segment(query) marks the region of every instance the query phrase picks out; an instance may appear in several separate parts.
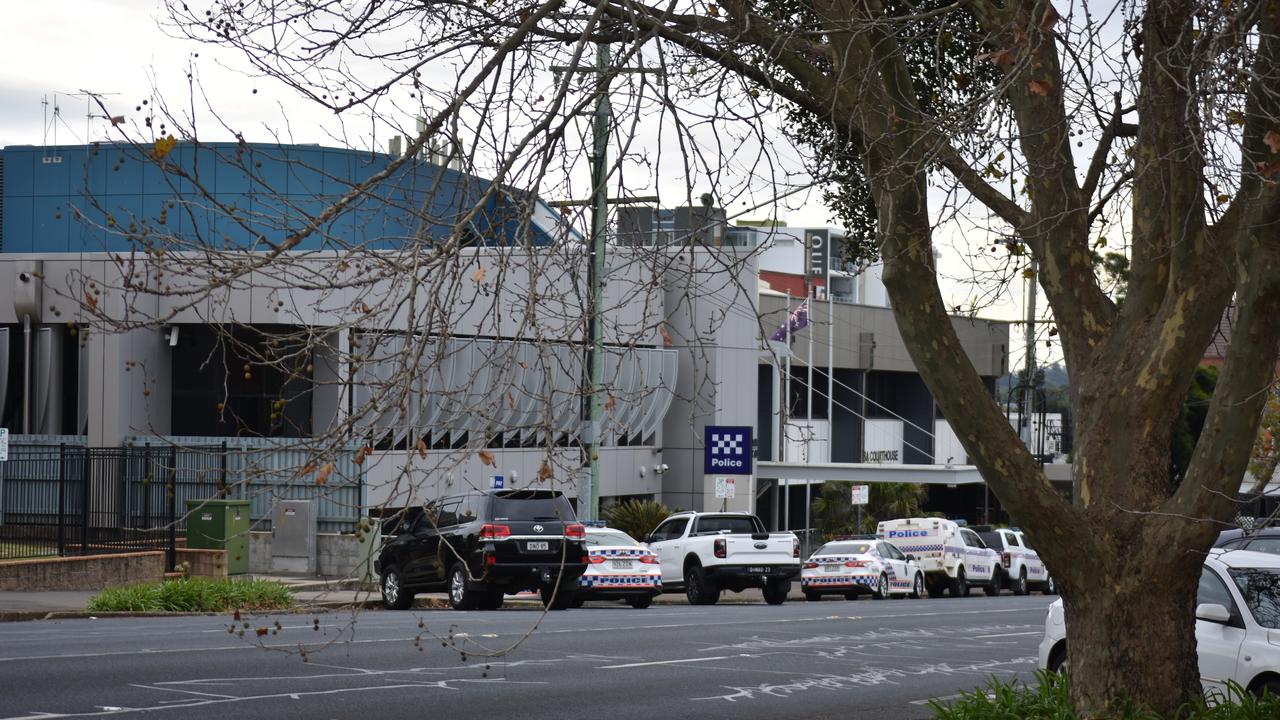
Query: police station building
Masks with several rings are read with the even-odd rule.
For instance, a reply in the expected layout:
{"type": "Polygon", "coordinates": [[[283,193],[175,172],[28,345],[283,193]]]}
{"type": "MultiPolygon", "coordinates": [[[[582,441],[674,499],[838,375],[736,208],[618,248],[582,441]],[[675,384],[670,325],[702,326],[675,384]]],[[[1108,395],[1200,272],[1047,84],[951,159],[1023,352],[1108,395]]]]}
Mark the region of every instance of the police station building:
{"type": "MultiPolygon", "coordinates": [[[[13,447],[66,443],[106,448],[145,442],[207,445],[226,441],[269,458],[281,445],[304,449],[310,439],[345,432],[351,443],[338,466],[360,490],[340,511],[402,506],[502,479],[509,488],[553,482],[576,499],[587,493],[580,400],[584,358],[582,239],[546,204],[508,188],[491,194],[489,181],[418,159],[406,163],[372,194],[285,254],[303,275],[338,276],[352,252],[397,254],[414,243],[445,236],[447,225],[423,223],[422,214],[449,219],[485,198],[458,263],[466,292],[450,295],[452,324],[429,343],[403,337],[419,328],[393,312],[367,324],[352,318],[352,308],[398,291],[395,277],[356,289],[291,285],[285,273],[230,284],[198,303],[185,302],[179,277],[174,294],[119,293],[123,263],[145,278],[160,264],[127,229],[147,225],[160,237],[182,237],[180,252],[197,253],[201,242],[256,258],[279,246],[298,219],[318,212],[396,159],[387,155],[313,145],[179,144],[167,160],[188,170],[189,180],[164,174],[137,148],[113,145],[4,147],[0,242],[0,426],[11,430],[13,447]],[[272,352],[272,338],[301,330],[313,339],[308,361],[289,372],[253,366],[254,355],[272,352]],[[408,347],[426,347],[409,393],[392,409],[359,413],[403,368],[408,347]],[[85,310],[86,301],[119,322],[103,323],[85,310]]],[[[802,527],[804,494],[823,479],[929,481],[954,492],[957,509],[969,514],[982,506],[964,474],[965,457],[913,368],[880,292],[835,292],[862,282],[838,267],[828,280],[832,291],[810,299],[809,324],[796,332],[786,359],[766,339],[804,300],[761,282],[761,270],[788,241],[782,234],[742,233],[686,209],[676,212],[664,243],[611,242],[604,293],[605,409],[599,432],[600,496],[605,504],[625,498],[655,498],[674,508],[757,510],[771,527],[802,527]],[[824,473],[798,473],[799,465],[840,465],[824,473]]],[[[1004,323],[958,318],[953,322],[978,371],[991,383],[1005,371],[1009,328],[1004,323]]],[[[276,468],[279,482],[296,482],[301,460],[276,468]]]]}

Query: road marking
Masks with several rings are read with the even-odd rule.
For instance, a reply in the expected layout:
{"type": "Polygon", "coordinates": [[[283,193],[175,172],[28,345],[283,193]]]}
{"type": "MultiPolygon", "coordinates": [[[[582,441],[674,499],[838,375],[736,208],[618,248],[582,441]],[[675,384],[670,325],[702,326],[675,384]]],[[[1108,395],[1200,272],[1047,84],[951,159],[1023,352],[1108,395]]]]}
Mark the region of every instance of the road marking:
{"type": "Polygon", "coordinates": [[[1034,635],[1041,635],[1043,631],[1031,631],[1029,632],[1007,633],[983,635],[975,636],[970,639],[986,639],[993,638],[1010,637],[1034,635]]]}
{"type": "MultiPolygon", "coordinates": [[[[694,663],[721,660],[728,659],[736,656],[716,656],[714,657],[694,658],[671,660],[633,663],[605,666],[601,666],[595,669],[620,669],[675,664],[694,663]]],[[[739,657],[746,657],[744,654],[739,657]]]]}

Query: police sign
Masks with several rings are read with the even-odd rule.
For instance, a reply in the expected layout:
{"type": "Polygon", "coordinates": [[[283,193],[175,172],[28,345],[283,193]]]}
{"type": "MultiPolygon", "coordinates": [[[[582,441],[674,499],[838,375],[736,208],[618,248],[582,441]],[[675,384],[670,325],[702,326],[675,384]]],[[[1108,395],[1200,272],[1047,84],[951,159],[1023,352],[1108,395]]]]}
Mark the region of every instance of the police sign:
{"type": "Polygon", "coordinates": [[[708,475],[751,475],[753,471],[752,464],[752,426],[707,426],[705,431],[704,456],[704,473],[708,475]]]}

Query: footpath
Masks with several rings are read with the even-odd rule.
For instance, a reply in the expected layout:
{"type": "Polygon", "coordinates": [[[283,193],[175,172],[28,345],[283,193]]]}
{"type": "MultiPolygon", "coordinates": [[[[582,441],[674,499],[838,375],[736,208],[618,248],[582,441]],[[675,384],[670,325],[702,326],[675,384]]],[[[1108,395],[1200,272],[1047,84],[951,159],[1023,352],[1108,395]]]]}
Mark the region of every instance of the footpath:
{"type": "MultiPolygon", "coordinates": [[[[93,613],[86,610],[89,601],[97,591],[0,591],[0,621],[87,618],[167,616],[192,613],[140,612],[93,613]]],[[[381,597],[375,587],[348,580],[313,577],[254,575],[254,578],[277,581],[290,587],[297,605],[291,612],[310,612],[367,609],[381,610],[381,597]]],[[[721,604],[759,604],[764,602],[760,590],[748,590],[740,593],[726,592],[721,595],[721,604]]],[[[448,609],[448,600],[445,593],[421,593],[416,596],[415,607],[419,609],[448,609]]],[[[542,608],[541,602],[535,593],[522,593],[506,597],[503,608],[542,608]]],[[[653,602],[662,605],[686,605],[684,593],[670,593],[657,596],[653,602]]],[[[804,600],[798,583],[794,583],[789,602],[804,600]]]]}

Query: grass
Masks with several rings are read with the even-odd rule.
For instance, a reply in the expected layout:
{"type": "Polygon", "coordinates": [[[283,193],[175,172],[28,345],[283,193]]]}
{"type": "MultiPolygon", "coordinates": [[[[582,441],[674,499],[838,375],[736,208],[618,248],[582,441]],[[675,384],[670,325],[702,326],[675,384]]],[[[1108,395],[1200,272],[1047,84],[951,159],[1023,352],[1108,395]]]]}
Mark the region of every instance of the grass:
{"type": "MultiPolygon", "coordinates": [[[[1006,683],[994,678],[983,688],[962,693],[959,699],[948,702],[931,701],[930,706],[937,720],[1081,720],[1071,707],[1066,681],[1061,675],[1037,672],[1037,683],[1027,684],[1016,681],[1006,683]]],[[[1274,720],[1280,717],[1280,698],[1270,695],[1259,699],[1234,683],[1229,686],[1225,697],[1217,698],[1219,704],[1207,705],[1203,700],[1183,706],[1173,718],[1167,719],[1151,712],[1126,705],[1113,716],[1118,720],[1274,720]]]]}
{"type": "Polygon", "coordinates": [[[221,612],[235,610],[266,610],[286,608],[293,605],[292,591],[277,582],[256,579],[206,578],[180,578],[157,583],[142,584],[104,590],[89,600],[87,610],[98,612],[121,611],[148,612],[163,611],[174,612],[221,612]]]}

